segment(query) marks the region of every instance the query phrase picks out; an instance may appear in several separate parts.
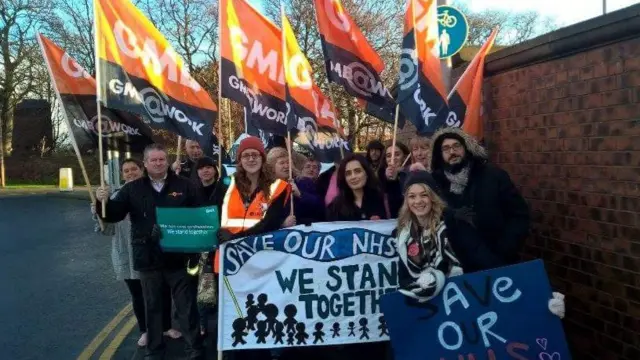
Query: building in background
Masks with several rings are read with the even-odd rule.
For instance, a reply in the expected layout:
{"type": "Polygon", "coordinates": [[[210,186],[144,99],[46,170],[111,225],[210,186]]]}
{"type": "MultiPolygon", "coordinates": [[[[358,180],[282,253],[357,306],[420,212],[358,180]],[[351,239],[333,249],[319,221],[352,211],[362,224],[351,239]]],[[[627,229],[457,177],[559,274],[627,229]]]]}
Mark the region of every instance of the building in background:
{"type": "Polygon", "coordinates": [[[19,103],[16,108],[14,115],[13,144],[13,150],[12,155],[19,156],[39,155],[49,152],[52,146],[53,130],[51,116],[51,107],[49,102],[45,100],[35,99],[28,99],[19,103]]]}

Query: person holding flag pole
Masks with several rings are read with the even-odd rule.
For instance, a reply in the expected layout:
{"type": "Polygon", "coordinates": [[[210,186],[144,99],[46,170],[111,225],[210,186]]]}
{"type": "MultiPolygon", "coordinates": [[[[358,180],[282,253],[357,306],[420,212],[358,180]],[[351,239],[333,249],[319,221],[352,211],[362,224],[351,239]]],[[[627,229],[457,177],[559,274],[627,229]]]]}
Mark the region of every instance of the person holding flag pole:
{"type": "MultiPolygon", "coordinates": [[[[288,26],[288,21],[286,18],[284,7],[284,4],[280,0],[281,16],[283,30],[281,38],[282,38],[282,53],[283,65],[285,77],[285,92],[288,93],[288,80],[293,76],[288,72],[290,72],[289,65],[287,60],[289,59],[287,49],[287,34],[285,30],[285,21],[288,26]]],[[[287,128],[287,146],[289,161],[289,177],[288,181],[293,185],[293,163],[292,150],[293,144],[291,140],[291,129],[287,128]]],[[[293,199],[290,203],[290,216],[294,216],[294,202],[293,199]]],[[[342,148],[340,148],[342,156],[343,157],[343,153],[342,148]]]]}
{"type": "MultiPolygon", "coordinates": [[[[99,171],[100,177],[100,188],[105,192],[104,165],[103,142],[102,135],[102,110],[101,91],[100,87],[101,81],[101,72],[99,68],[100,64],[98,42],[99,35],[98,28],[98,8],[94,4],[94,29],[95,61],[96,75],[95,73],[96,83],[96,92],[97,114],[98,140],[99,171]]],[[[102,202],[101,213],[103,218],[106,217],[106,202],[102,202]]]]}

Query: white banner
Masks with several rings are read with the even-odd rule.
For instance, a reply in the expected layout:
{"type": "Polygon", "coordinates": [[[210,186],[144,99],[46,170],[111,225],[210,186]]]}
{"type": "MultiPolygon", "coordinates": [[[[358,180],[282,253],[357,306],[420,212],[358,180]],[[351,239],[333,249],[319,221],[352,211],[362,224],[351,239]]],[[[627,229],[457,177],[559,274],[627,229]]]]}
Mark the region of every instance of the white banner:
{"type": "Polygon", "coordinates": [[[218,349],[223,350],[329,345],[383,341],[389,339],[385,321],[380,308],[381,295],[397,290],[398,270],[395,241],[391,234],[396,225],[396,220],[319,223],[311,226],[299,226],[254,237],[249,237],[221,245],[220,311],[218,334],[218,349]]]}

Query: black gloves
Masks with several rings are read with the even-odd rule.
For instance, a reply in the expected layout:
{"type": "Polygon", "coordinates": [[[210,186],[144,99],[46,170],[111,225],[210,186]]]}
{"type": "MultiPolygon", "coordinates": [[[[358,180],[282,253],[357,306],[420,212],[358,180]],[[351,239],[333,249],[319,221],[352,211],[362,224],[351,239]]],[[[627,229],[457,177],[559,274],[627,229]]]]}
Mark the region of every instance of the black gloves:
{"type": "Polygon", "coordinates": [[[445,208],[445,216],[454,221],[462,221],[467,223],[475,228],[474,220],[476,215],[473,209],[468,207],[462,207],[457,209],[453,208],[445,208]]]}
{"type": "Polygon", "coordinates": [[[232,236],[232,233],[229,231],[225,229],[220,228],[217,234],[219,244],[221,244],[231,240],[232,236]]]}
{"type": "Polygon", "coordinates": [[[161,229],[158,224],[154,224],[151,232],[150,239],[153,242],[158,243],[162,237],[161,229]]]}

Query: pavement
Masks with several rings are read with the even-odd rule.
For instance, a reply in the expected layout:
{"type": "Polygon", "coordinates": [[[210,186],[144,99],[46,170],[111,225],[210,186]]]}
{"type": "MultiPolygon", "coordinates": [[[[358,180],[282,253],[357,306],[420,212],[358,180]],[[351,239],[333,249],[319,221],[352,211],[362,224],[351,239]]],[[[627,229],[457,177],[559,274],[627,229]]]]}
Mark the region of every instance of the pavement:
{"type": "MultiPolygon", "coordinates": [[[[86,348],[129,303],[129,296],[125,284],[115,279],[111,263],[111,240],[94,233],[88,203],[70,198],[53,197],[41,194],[37,195],[16,195],[0,197],[0,286],[3,290],[0,299],[0,317],[3,323],[0,329],[0,340],[1,358],[14,360],[29,359],[69,360],[79,358],[81,354],[87,355],[86,348]]],[[[94,352],[98,356],[102,354],[103,349],[97,346],[94,352]]],[[[119,316],[124,320],[130,319],[130,315],[126,313],[119,316]]]]}
{"type": "MultiPolygon", "coordinates": [[[[0,318],[4,322],[0,328],[0,358],[13,360],[32,359],[62,360],[117,359],[125,360],[142,359],[145,352],[136,344],[140,334],[131,307],[129,294],[124,283],[115,279],[111,262],[111,239],[93,232],[94,226],[89,210],[89,199],[87,189],[77,189],[73,192],[60,192],[54,189],[0,190],[0,288],[4,289],[0,298],[0,318]]],[[[166,359],[186,359],[183,340],[167,340],[166,359]]],[[[207,359],[218,359],[210,338],[207,343],[207,359]]]]}

